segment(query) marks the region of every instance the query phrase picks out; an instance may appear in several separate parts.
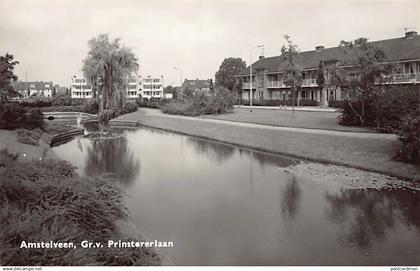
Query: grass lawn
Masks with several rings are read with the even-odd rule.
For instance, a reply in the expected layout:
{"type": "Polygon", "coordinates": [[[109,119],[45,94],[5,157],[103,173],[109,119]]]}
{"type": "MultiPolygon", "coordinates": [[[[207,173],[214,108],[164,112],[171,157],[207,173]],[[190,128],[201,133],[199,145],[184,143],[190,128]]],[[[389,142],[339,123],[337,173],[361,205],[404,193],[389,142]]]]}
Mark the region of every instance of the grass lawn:
{"type": "Polygon", "coordinates": [[[207,118],[231,121],[243,122],[277,126],[305,128],[320,129],[341,131],[354,132],[375,132],[374,130],[367,128],[343,126],[338,124],[338,119],[339,113],[333,112],[318,112],[296,111],[294,112],[286,110],[253,109],[253,113],[246,108],[235,108],[233,112],[231,113],[212,115],[205,115],[200,117],[207,118]]]}

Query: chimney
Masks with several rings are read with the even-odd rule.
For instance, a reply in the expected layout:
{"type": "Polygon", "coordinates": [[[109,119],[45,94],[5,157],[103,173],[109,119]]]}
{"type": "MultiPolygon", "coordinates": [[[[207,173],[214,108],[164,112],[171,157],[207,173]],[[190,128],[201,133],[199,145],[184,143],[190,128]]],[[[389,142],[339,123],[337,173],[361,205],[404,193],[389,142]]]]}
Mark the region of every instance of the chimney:
{"type": "Polygon", "coordinates": [[[325,48],[324,46],[316,46],[315,48],[316,52],[318,52],[325,48]]]}
{"type": "Polygon", "coordinates": [[[265,58],[266,57],[262,55],[260,56],[259,57],[260,60],[265,58]]]}
{"type": "Polygon", "coordinates": [[[416,35],[417,37],[417,32],[415,31],[410,31],[405,33],[405,37],[406,39],[415,37],[416,35]]]}

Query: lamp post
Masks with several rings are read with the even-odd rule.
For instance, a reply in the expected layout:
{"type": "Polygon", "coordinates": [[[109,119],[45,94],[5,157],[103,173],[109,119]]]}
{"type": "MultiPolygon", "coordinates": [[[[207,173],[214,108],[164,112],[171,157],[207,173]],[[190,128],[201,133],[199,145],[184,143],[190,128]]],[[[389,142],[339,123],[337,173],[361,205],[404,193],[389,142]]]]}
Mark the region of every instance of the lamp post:
{"type": "Polygon", "coordinates": [[[173,69],[178,70],[180,73],[180,87],[181,87],[183,82],[182,81],[183,77],[182,76],[182,70],[181,69],[177,67],[173,67],[173,69]]]}
{"type": "Polygon", "coordinates": [[[264,46],[265,45],[259,45],[251,47],[250,52],[250,112],[252,112],[252,103],[253,99],[252,86],[252,62],[253,64],[252,53],[253,49],[258,48],[260,48],[264,46]]]}

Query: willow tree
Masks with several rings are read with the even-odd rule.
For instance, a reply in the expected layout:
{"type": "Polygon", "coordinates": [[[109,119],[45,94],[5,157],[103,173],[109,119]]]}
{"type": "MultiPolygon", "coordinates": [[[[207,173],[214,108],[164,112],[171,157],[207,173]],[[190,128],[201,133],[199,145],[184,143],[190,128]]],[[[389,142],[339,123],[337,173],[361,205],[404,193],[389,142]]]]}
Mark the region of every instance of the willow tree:
{"type": "Polygon", "coordinates": [[[83,73],[88,83],[92,85],[93,97],[99,101],[100,110],[118,107],[119,108],[124,107],[127,87],[129,78],[132,73],[138,70],[138,59],[130,49],[120,44],[120,38],[110,41],[108,34],[101,34],[97,37],[93,38],[88,42],[89,50],[88,55],[83,62],[83,73]]]}

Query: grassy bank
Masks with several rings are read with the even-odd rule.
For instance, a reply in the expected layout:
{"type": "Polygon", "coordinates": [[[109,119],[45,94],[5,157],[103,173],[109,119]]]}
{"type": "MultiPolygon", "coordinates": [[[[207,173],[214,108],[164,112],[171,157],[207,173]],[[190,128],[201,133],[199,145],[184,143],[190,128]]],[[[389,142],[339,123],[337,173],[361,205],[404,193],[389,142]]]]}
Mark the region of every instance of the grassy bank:
{"type": "Polygon", "coordinates": [[[123,193],[117,185],[117,180],[108,175],[103,175],[94,179],[78,176],[71,165],[63,161],[49,159],[38,161],[19,161],[15,155],[8,154],[4,149],[0,154],[0,221],[1,225],[0,238],[0,265],[28,265],[32,266],[45,265],[124,265],[160,265],[160,257],[152,250],[144,248],[112,248],[84,249],[80,248],[80,241],[85,240],[106,244],[106,240],[125,240],[124,236],[119,230],[116,222],[128,219],[127,212],[122,199],[123,193]],[[75,249],[30,249],[20,248],[21,241],[32,242],[72,242],[78,247],[75,249]]]}

